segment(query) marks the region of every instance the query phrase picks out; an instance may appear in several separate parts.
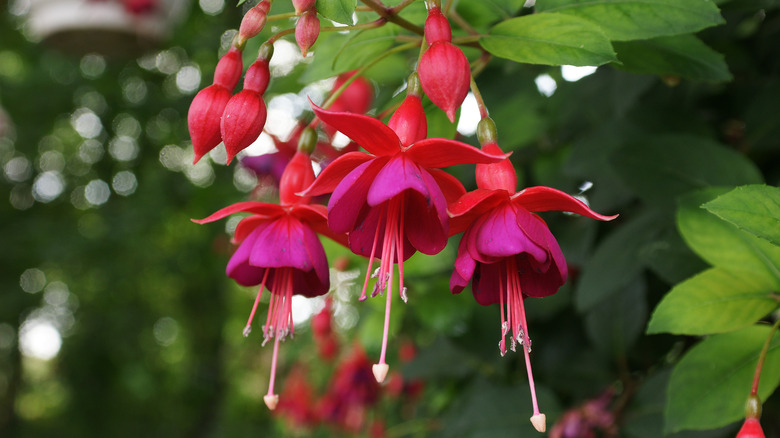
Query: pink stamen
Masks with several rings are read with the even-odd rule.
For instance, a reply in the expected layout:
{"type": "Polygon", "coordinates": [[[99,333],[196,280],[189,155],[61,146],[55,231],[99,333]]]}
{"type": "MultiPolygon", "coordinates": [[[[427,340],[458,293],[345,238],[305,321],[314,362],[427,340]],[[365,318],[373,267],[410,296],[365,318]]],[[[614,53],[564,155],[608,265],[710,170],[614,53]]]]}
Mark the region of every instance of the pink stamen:
{"type": "MultiPolygon", "coordinates": [[[[369,263],[367,268],[366,275],[361,295],[358,301],[363,301],[367,299],[366,292],[367,287],[371,273],[372,268],[375,257],[376,250],[380,228],[378,225],[373,242],[371,253],[369,259],[369,263]]],[[[384,205],[381,207],[384,209],[384,205]]]]}
{"type": "Polygon", "coordinates": [[[247,322],[245,327],[243,331],[243,336],[247,338],[251,330],[251,323],[253,320],[255,314],[263,291],[265,286],[265,283],[269,275],[270,269],[266,269],[255,300],[247,322]]]}
{"type": "Polygon", "coordinates": [[[534,414],[534,416],[540,415],[530,359],[530,341],[525,314],[522,292],[518,273],[514,258],[509,258],[508,275],[507,280],[509,284],[508,296],[519,300],[512,312],[516,312],[515,317],[515,322],[517,325],[513,332],[516,339],[522,329],[522,345],[531,395],[534,414]]]}
{"type": "MultiPolygon", "coordinates": [[[[282,338],[280,336],[276,336],[274,343],[274,348],[272,357],[271,372],[270,376],[268,392],[266,396],[267,399],[272,399],[278,397],[274,392],[275,378],[280,339],[282,338]]],[[[271,406],[268,407],[273,410],[271,406]]]]}

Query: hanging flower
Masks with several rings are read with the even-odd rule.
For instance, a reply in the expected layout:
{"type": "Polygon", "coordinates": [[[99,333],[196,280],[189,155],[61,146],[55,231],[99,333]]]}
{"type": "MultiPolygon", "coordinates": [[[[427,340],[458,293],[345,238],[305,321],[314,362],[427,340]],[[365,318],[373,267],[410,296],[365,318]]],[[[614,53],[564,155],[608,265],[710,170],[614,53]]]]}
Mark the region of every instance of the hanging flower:
{"type": "MultiPolygon", "coordinates": [[[[499,349],[502,356],[507,352],[506,336],[510,334],[510,347],[514,352],[518,343],[524,352],[534,411],[531,421],[540,432],[545,430],[545,416],[540,412],[537,404],[530,361],[531,345],[523,302],[526,297],[544,297],[554,294],[567,278],[567,265],[559,246],[544,221],[534,213],[553,210],[566,211],[599,220],[612,220],[617,216],[603,216],[593,211],[581,201],[561,191],[547,187],[532,187],[516,192],[516,177],[514,168],[507,158],[498,164],[477,164],[477,189],[464,195],[448,208],[453,221],[453,232],[465,231],[460,243],[454,269],[450,281],[450,288],[453,293],[460,293],[471,281],[474,298],[482,305],[500,304],[501,334],[499,349]]],[[[495,127],[489,118],[484,118],[478,127],[484,152],[496,154],[501,151],[495,141],[495,127]]]]}
{"type": "Polygon", "coordinates": [[[332,233],[327,227],[325,206],[309,204],[310,198],[298,196],[297,192],[311,184],[315,177],[307,153],[298,152],[287,166],[280,184],[280,205],[252,201],[240,202],[222,209],[204,219],[193,221],[200,224],[212,222],[238,212],[253,213],[238,223],[233,240],[240,245],[227,264],[227,275],[243,286],[260,285],[259,290],[243,333],[247,337],[264,288],[272,292],[266,323],[263,327],[264,344],[273,338],[274,344],[269,388],[264,400],[268,407],[273,410],[278,402],[278,396],[274,392],[275,373],[280,341],[292,335],[294,330],[293,323],[291,301],[294,294],[312,297],[325,294],[329,289],[329,274],[326,256],[317,234],[323,234],[343,243],[344,239],[332,233]]]}
{"type": "MultiPolygon", "coordinates": [[[[354,253],[368,257],[369,262],[361,298],[365,299],[369,275],[378,278],[371,296],[382,293],[389,285],[392,289],[394,272],[393,264],[398,263],[398,290],[402,299],[407,300],[406,289],[403,284],[403,262],[417,251],[427,254],[437,254],[446,246],[449,233],[448,219],[446,210],[447,202],[458,198],[465,191],[459,181],[438,168],[461,164],[479,162],[485,163],[499,161],[504,155],[494,156],[457,141],[440,138],[424,139],[427,131],[425,117],[420,101],[418,83],[414,74],[409,82],[407,99],[386,125],[372,117],[351,113],[327,111],[312,104],[315,114],[322,120],[347,136],[369,152],[347,152],[324,169],[312,186],[305,191],[308,196],[333,192],[328,207],[328,224],[335,233],[349,233],[349,246],[354,253]],[[375,258],[381,259],[380,267],[370,275],[375,258]]],[[[380,361],[373,367],[378,382],[383,381],[389,368],[385,361],[391,302],[389,290],[386,299],[385,322],[380,361]]]]}

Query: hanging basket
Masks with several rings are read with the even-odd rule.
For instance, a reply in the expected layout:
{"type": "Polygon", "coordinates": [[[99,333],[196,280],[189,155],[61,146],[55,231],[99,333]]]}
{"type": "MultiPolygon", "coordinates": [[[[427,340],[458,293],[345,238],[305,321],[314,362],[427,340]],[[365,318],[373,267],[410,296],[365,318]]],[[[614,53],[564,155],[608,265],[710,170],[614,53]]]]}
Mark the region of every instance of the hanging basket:
{"type": "Polygon", "coordinates": [[[63,51],[76,54],[97,53],[110,57],[125,56],[135,56],[157,46],[169,37],[175,24],[181,21],[189,6],[189,0],[30,0],[26,26],[30,36],[46,44],[63,51]]]}

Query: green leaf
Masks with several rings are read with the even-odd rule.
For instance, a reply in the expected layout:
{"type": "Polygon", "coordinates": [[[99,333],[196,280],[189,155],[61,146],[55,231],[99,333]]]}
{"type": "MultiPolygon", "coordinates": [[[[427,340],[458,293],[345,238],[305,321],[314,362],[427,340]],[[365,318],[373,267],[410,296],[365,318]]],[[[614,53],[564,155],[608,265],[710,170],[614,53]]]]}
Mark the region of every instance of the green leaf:
{"type": "Polygon", "coordinates": [[[676,197],[692,190],[714,185],[738,185],[762,182],[762,176],[755,164],[744,156],[712,140],[691,135],[664,135],[628,144],[612,155],[612,164],[626,185],[647,202],[672,209],[676,197]]]}
{"type": "Polygon", "coordinates": [[[618,54],[618,58],[622,64],[615,67],[634,73],[680,76],[687,79],[717,82],[732,80],[732,76],[725,61],[724,56],[709,47],[695,36],[691,35],[679,35],[681,36],[662,37],[653,39],[625,42],[615,42],[614,46],[618,54]]]}
{"type": "MultiPolygon", "coordinates": [[[[735,332],[714,335],[706,339],[694,347],[682,358],[673,371],[668,388],[668,401],[665,412],[665,432],[674,432],[685,429],[709,429],[722,426],[744,418],[744,403],[750,389],[755,367],[764,342],[769,334],[770,328],[766,326],[751,326],[735,332]]],[[[780,335],[775,333],[763,367],[758,394],[764,401],[775,389],[780,381],[780,335]]]]}
{"type": "Polygon", "coordinates": [[[680,198],[680,207],[677,213],[677,224],[683,238],[691,249],[711,265],[732,271],[737,270],[761,279],[762,283],[773,284],[774,290],[780,289],[780,247],[739,229],[705,210],[699,207],[727,189],[712,188],[692,193],[680,198]]]}
{"type": "Polygon", "coordinates": [[[569,14],[590,20],[599,25],[611,40],[624,41],[696,32],[707,27],[725,23],[716,5],[708,0],[687,1],[675,0],[594,0],[590,1],[574,0],[544,0],[537,3],[536,7],[538,12],[557,12],[569,14]]]}
{"type": "Polygon", "coordinates": [[[357,0],[317,0],[316,5],[317,13],[324,17],[336,22],[349,25],[353,24],[353,16],[356,8],[357,0]]]}
{"type": "Polygon", "coordinates": [[[702,206],[715,215],[756,236],[763,238],[776,245],[780,245],[780,188],[763,185],[751,185],[739,187],[702,206]]]}
{"type": "Polygon", "coordinates": [[[662,300],[656,308],[650,321],[647,332],[651,334],[666,332],[676,334],[700,335],[732,331],[752,324],[772,311],[778,306],[778,301],[773,298],[774,285],[764,279],[745,272],[727,270],[720,268],[711,268],[675,286],[662,300]]]}
{"type": "Polygon", "coordinates": [[[617,61],[609,40],[596,25],[586,20],[570,15],[553,13],[527,15],[504,21],[493,27],[487,36],[480,39],[481,46],[494,55],[515,61],[533,64],[558,65],[595,66],[617,61]]]}
{"type": "Polygon", "coordinates": [[[630,222],[623,225],[604,239],[584,266],[575,297],[576,308],[583,313],[623,289],[635,279],[645,266],[638,256],[643,246],[654,239],[660,231],[658,227],[659,215],[648,213],[635,218],[630,222]]]}

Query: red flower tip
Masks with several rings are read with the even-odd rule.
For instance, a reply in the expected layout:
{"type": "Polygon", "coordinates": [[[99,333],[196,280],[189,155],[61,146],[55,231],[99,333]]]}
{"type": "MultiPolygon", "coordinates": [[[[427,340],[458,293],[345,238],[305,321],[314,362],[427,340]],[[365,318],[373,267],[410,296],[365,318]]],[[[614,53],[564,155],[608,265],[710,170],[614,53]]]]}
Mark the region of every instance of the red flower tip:
{"type": "Polygon", "coordinates": [[[215,69],[215,71],[213,83],[220,85],[232,92],[232,91],[236,86],[241,77],[243,69],[243,64],[240,50],[235,47],[231,47],[227,53],[220,59],[215,69]]]}
{"type": "Polygon", "coordinates": [[[193,164],[218,145],[222,140],[220,130],[220,120],[226,106],[231,97],[231,92],[221,85],[213,84],[198,92],[191,104],[188,113],[188,127],[195,155],[193,164]]]}
{"type": "Polygon", "coordinates": [[[434,104],[446,113],[450,121],[454,123],[455,113],[462,103],[468,93],[471,73],[468,61],[463,53],[459,48],[448,42],[439,42],[432,45],[423,55],[418,67],[418,71],[422,89],[434,104]]]}
{"type": "MultiPolygon", "coordinates": [[[[369,81],[362,76],[356,78],[342,93],[330,107],[331,111],[343,111],[363,114],[367,112],[373,102],[373,95],[374,91],[373,87],[369,81]]],[[[337,78],[333,87],[333,91],[338,89],[349,79],[356,73],[354,71],[341,74],[337,78]]]]}
{"type": "Polygon", "coordinates": [[[220,125],[222,137],[227,151],[227,164],[231,162],[234,156],[254,142],[262,132],[266,121],[267,113],[266,107],[261,95],[251,90],[245,89],[230,98],[225,108],[220,125]]]}
{"type": "Polygon", "coordinates": [[[408,94],[400,106],[395,112],[388,122],[388,126],[394,131],[400,140],[403,146],[408,146],[427,137],[427,121],[420,97],[413,94],[408,94]]]}
{"type": "Polygon", "coordinates": [[[270,79],[270,74],[268,60],[259,58],[248,68],[244,80],[244,90],[250,90],[260,95],[264,94],[268,86],[270,79]]]}
{"type": "Polygon", "coordinates": [[[305,152],[297,152],[287,166],[281,178],[279,189],[280,202],[284,206],[299,203],[308,204],[310,197],[303,197],[296,194],[300,192],[311,185],[315,178],[310,158],[305,152]]]}
{"type": "Polygon", "coordinates": [[[291,0],[295,10],[297,16],[299,15],[306,11],[307,11],[315,6],[316,0],[291,0]]]}
{"type": "Polygon", "coordinates": [[[245,14],[240,24],[238,38],[238,43],[241,47],[247,40],[252,38],[259,34],[263,29],[267,19],[267,15],[270,8],[270,4],[267,0],[263,0],[245,14]]]}
{"type": "Polygon", "coordinates": [[[754,418],[747,418],[739,431],[736,436],[736,438],[765,438],[765,435],[758,419],[754,418]]]}
{"type": "Polygon", "coordinates": [[[312,7],[302,14],[296,25],[295,32],[295,39],[304,57],[316,41],[318,37],[320,29],[320,22],[315,9],[312,7]]]}
{"type": "MultiPolygon", "coordinates": [[[[498,163],[486,164],[476,164],[476,180],[478,188],[492,190],[505,190],[510,194],[516,193],[517,179],[515,170],[509,159],[507,157],[498,163]]],[[[499,155],[503,152],[496,143],[490,143],[482,146],[482,151],[495,155],[499,155]]]]}
{"type": "Polygon", "coordinates": [[[438,7],[434,7],[429,10],[424,29],[426,42],[430,46],[438,42],[451,42],[452,36],[451,28],[449,22],[438,7]]]}

